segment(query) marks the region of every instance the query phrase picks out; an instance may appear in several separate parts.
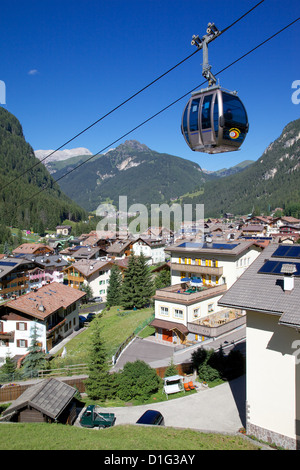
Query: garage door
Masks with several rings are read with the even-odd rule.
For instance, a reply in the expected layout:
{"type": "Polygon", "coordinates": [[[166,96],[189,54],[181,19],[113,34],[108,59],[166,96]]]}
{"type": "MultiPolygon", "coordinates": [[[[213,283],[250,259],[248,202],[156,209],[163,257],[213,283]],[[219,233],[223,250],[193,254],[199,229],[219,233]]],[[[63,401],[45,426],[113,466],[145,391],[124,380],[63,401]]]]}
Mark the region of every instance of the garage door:
{"type": "Polygon", "coordinates": [[[168,330],[162,330],[162,337],[164,341],[167,341],[172,342],[173,336],[173,335],[172,331],[168,330]]]}

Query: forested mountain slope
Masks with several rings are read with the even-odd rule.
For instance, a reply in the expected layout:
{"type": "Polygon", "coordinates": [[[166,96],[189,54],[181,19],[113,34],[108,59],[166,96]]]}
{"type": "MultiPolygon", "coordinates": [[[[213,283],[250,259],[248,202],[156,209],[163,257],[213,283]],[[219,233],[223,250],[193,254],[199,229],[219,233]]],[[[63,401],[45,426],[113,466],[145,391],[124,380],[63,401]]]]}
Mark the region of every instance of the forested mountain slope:
{"type": "Polygon", "coordinates": [[[238,215],[250,213],[253,209],[258,213],[266,213],[271,209],[278,207],[285,209],[294,205],[299,206],[300,211],[300,119],[288,123],[283,130],[279,138],[269,145],[260,158],[248,167],[237,174],[205,183],[203,194],[193,198],[183,197],[182,203],[203,203],[205,207],[205,217],[218,217],[228,212],[238,215]]]}
{"type": "Polygon", "coordinates": [[[5,109],[0,106],[0,164],[1,168],[0,177],[0,215],[1,225],[13,226],[23,229],[32,229],[37,231],[41,224],[46,228],[53,229],[64,220],[68,219],[76,221],[86,217],[86,212],[63,193],[59,186],[50,175],[44,165],[40,164],[36,166],[27,173],[22,175],[26,170],[34,165],[38,161],[30,144],[25,141],[21,124],[16,117],[5,109]]]}

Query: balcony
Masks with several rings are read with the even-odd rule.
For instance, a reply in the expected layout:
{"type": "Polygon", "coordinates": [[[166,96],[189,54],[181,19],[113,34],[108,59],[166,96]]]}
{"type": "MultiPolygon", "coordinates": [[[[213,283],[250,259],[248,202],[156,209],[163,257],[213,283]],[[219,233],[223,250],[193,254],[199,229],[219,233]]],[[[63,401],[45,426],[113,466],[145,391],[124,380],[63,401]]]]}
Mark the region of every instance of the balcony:
{"type": "Polygon", "coordinates": [[[216,276],[222,276],[223,272],[223,267],[219,267],[207,266],[195,264],[189,264],[172,262],[171,265],[171,270],[174,270],[182,272],[198,274],[202,274],[216,276]]]}
{"type": "Polygon", "coordinates": [[[0,340],[7,341],[13,341],[14,339],[15,332],[14,331],[8,332],[6,332],[0,331],[0,340]]]}
{"type": "Polygon", "coordinates": [[[246,324],[246,314],[239,310],[233,309],[223,309],[219,311],[197,320],[193,322],[188,322],[187,326],[190,332],[201,336],[212,337],[217,337],[230,331],[241,326],[246,324]]]}
{"type": "Polygon", "coordinates": [[[225,294],[228,285],[224,284],[216,286],[212,286],[208,285],[200,287],[196,287],[195,290],[190,289],[186,283],[181,283],[165,288],[157,290],[154,297],[153,296],[154,300],[158,300],[177,303],[188,305],[219,295],[225,294]]]}

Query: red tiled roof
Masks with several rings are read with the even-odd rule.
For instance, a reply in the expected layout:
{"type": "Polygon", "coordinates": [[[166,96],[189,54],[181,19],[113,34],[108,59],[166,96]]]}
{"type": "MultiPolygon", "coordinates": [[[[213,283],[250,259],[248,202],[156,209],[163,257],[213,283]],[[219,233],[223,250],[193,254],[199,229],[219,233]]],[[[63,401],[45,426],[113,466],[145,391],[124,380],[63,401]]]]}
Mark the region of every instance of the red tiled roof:
{"type": "Polygon", "coordinates": [[[51,248],[43,244],[33,243],[24,243],[13,250],[13,253],[17,254],[20,253],[24,253],[31,254],[35,253],[38,249],[43,248],[47,251],[49,251],[49,252],[53,251],[51,248]]]}
{"type": "Polygon", "coordinates": [[[60,308],[66,308],[86,295],[86,293],[60,283],[53,282],[42,287],[35,292],[31,292],[11,301],[6,302],[3,306],[9,307],[37,318],[43,320],[60,308]]]}

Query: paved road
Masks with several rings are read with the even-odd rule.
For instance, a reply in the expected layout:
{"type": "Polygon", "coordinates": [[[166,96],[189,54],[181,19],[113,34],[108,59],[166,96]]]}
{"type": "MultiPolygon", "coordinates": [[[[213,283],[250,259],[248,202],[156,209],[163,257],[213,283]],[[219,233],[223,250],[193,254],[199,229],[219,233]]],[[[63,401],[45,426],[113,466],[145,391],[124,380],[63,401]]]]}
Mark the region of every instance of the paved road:
{"type": "Polygon", "coordinates": [[[214,432],[230,434],[238,432],[241,427],[245,426],[245,375],[228,383],[225,383],[212,389],[202,389],[194,394],[164,402],[154,403],[150,405],[132,406],[113,408],[103,408],[103,412],[113,412],[116,416],[116,425],[127,424],[135,424],[139,417],[148,409],[154,409],[159,411],[163,414],[166,426],[178,428],[188,428],[206,432],[214,432]]]}
{"type": "Polygon", "coordinates": [[[243,352],[245,351],[245,326],[216,339],[196,345],[196,346],[175,351],[175,346],[171,344],[157,342],[154,337],[144,338],[146,339],[135,338],[126,348],[122,353],[113,369],[115,371],[116,371],[122,368],[126,362],[133,362],[138,359],[142,360],[149,364],[154,368],[168,366],[173,358],[174,364],[189,362],[193,351],[201,346],[209,349],[212,348],[217,349],[222,345],[224,352],[228,352],[235,346],[243,352]]]}

